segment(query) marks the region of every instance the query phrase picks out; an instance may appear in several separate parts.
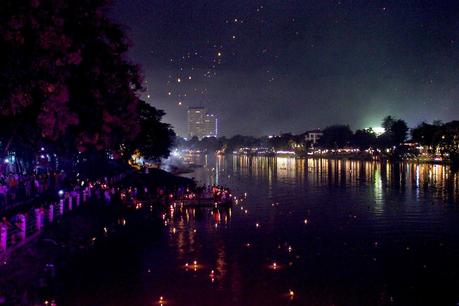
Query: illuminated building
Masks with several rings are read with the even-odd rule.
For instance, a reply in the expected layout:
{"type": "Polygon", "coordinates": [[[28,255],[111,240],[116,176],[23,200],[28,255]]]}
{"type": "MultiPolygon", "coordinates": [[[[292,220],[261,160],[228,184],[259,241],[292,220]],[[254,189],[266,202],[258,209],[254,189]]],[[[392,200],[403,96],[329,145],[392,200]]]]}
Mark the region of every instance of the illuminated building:
{"type": "Polygon", "coordinates": [[[307,131],[305,134],[305,141],[311,144],[311,146],[314,146],[318,141],[323,134],[323,132],[319,129],[314,129],[316,130],[307,131]]]}
{"type": "Polygon", "coordinates": [[[206,108],[202,107],[190,107],[187,112],[188,118],[188,135],[189,139],[195,136],[201,139],[207,137],[217,137],[218,133],[218,121],[217,117],[213,114],[208,114],[206,108]]]}

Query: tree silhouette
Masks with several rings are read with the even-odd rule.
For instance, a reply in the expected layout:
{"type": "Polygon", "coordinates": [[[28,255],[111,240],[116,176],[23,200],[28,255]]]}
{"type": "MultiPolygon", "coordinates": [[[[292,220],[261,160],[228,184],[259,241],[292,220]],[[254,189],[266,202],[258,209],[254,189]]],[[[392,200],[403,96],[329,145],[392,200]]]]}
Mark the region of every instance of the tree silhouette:
{"type": "MultiPolygon", "coordinates": [[[[142,79],[139,67],[128,60],[127,54],[130,44],[122,28],[107,17],[108,0],[55,1],[21,0],[6,0],[0,2],[0,48],[3,54],[3,59],[0,63],[0,139],[4,153],[10,149],[26,148],[34,151],[45,142],[57,152],[70,158],[76,154],[91,154],[108,150],[115,151],[124,143],[132,141],[140,131],[142,121],[139,117],[146,107],[138,107],[138,93],[142,88],[142,79]]],[[[163,113],[157,112],[151,125],[158,125],[163,113]]],[[[163,126],[168,132],[163,134],[165,143],[169,142],[169,128],[163,126]]],[[[164,155],[168,152],[162,151],[154,154],[164,155]]],[[[155,138],[155,142],[160,142],[160,135],[155,138]]]]}
{"type": "Polygon", "coordinates": [[[145,102],[141,101],[139,105],[139,119],[140,131],[130,146],[132,151],[139,150],[143,157],[149,160],[156,160],[160,158],[169,156],[170,152],[170,148],[175,138],[175,134],[169,124],[162,123],[161,120],[165,113],[161,110],[159,110],[145,102]]]}
{"type": "Polygon", "coordinates": [[[383,144],[393,146],[398,146],[406,140],[408,133],[409,129],[405,121],[401,119],[396,119],[390,116],[388,116],[383,119],[382,126],[385,130],[385,132],[382,136],[383,144]]]}
{"type": "Polygon", "coordinates": [[[340,148],[345,146],[349,144],[353,135],[352,131],[348,125],[334,125],[327,127],[323,130],[323,134],[319,141],[319,145],[326,148],[340,148]]]}

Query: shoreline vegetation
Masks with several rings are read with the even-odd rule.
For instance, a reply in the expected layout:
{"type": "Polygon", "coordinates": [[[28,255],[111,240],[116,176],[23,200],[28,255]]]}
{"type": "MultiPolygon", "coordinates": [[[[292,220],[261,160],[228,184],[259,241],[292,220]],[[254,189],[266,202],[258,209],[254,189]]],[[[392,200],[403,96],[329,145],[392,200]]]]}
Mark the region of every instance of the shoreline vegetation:
{"type": "Polygon", "coordinates": [[[431,124],[424,122],[415,127],[410,129],[405,121],[387,115],[382,121],[380,127],[360,129],[355,131],[351,130],[349,125],[339,124],[328,126],[322,130],[318,129],[307,131],[300,134],[285,133],[256,137],[250,136],[236,135],[230,138],[223,137],[205,137],[201,139],[194,137],[190,139],[176,139],[176,149],[185,150],[215,152],[219,155],[234,154],[252,156],[268,156],[346,159],[403,161],[428,163],[455,164],[459,163],[459,121],[453,121],[445,123],[435,121],[431,124]]]}
{"type": "MultiPolygon", "coordinates": [[[[447,159],[442,159],[431,157],[422,156],[418,157],[402,158],[392,158],[388,156],[378,156],[376,157],[370,154],[362,153],[343,154],[341,153],[313,154],[299,154],[291,151],[289,154],[281,153],[239,153],[235,152],[224,154],[217,152],[216,153],[204,151],[185,150],[183,154],[188,154],[192,155],[197,154],[214,154],[218,156],[234,156],[257,157],[279,157],[301,159],[320,159],[343,160],[369,161],[382,162],[400,162],[419,163],[436,164],[449,165],[454,164],[454,161],[447,159]]],[[[176,172],[173,174],[191,173],[197,168],[203,165],[193,165],[191,166],[181,165],[176,167],[176,172]]]]}

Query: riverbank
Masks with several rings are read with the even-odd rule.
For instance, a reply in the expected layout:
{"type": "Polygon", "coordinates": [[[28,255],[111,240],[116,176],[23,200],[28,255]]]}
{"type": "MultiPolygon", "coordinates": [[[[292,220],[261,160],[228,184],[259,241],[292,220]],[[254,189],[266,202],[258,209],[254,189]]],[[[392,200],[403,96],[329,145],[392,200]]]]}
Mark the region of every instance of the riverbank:
{"type": "Polygon", "coordinates": [[[249,154],[230,154],[236,156],[242,156],[251,158],[256,157],[264,157],[273,158],[277,157],[282,158],[309,159],[317,159],[340,160],[370,161],[381,162],[403,162],[423,164],[453,165],[454,161],[447,159],[442,159],[427,157],[405,158],[392,158],[388,156],[375,156],[368,154],[352,154],[329,153],[325,154],[314,154],[310,155],[306,154],[280,154],[276,155],[262,154],[257,155],[249,154]]]}
{"type": "Polygon", "coordinates": [[[74,256],[87,252],[96,237],[100,236],[104,228],[111,226],[116,222],[117,208],[100,205],[95,201],[91,201],[88,205],[64,217],[59,222],[48,227],[34,239],[23,246],[13,251],[4,260],[0,268],[0,286],[1,290],[0,295],[4,297],[4,305],[29,305],[37,303],[43,304],[47,300],[50,293],[44,292],[47,283],[53,279],[57,271],[73,260],[74,256]]]}
{"type": "MultiPolygon", "coordinates": [[[[122,204],[118,196],[113,196],[109,206],[103,197],[97,198],[97,196],[90,199],[87,203],[63,216],[56,223],[51,224],[22,246],[9,252],[0,265],[0,305],[33,305],[49,303],[57,296],[59,292],[52,292],[47,288],[59,288],[59,286],[51,286],[56,280],[60,271],[64,271],[66,266],[71,266],[74,261],[91,252],[96,243],[100,244],[103,241],[108,241],[123,233],[127,223],[127,219],[140,225],[145,219],[145,213],[122,204]]],[[[170,191],[180,187],[194,187],[194,182],[190,179],[178,177],[159,169],[155,169],[146,174],[137,172],[131,173],[127,176],[114,187],[118,190],[133,188],[140,191],[143,199],[148,200],[151,208],[149,211],[159,210],[160,206],[155,204],[153,198],[157,199],[156,190],[170,191]]]]}

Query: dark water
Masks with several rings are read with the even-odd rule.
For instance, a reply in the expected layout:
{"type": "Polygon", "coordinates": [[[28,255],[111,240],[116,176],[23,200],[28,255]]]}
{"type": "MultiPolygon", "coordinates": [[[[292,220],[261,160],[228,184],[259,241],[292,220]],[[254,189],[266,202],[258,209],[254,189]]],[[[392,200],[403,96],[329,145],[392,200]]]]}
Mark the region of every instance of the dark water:
{"type": "Polygon", "coordinates": [[[100,246],[98,253],[84,257],[76,267],[68,267],[67,276],[60,286],[59,294],[62,305],[160,305],[159,300],[163,295],[164,305],[459,305],[459,175],[450,171],[449,166],[404,164],[385,164],[355,161],[301,160],[282,158],[213,157],[203,156],[197,159],[206,166],[190,174],[203,183],[228,185],[236,196],[243,196],[238,205],[226,210],[196,209],[171,211],[155,226],[132,230],[109,244],[100,246]]]}

